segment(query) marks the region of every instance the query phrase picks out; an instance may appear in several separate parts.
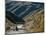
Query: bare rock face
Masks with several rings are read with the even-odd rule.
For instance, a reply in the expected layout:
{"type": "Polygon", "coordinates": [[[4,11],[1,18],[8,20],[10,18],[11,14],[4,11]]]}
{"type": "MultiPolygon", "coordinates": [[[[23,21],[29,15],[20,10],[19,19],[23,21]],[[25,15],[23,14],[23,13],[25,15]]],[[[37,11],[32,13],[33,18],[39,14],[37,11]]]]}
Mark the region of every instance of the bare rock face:
{"type": "MultiPolygon", "coordinates": [[[[43,32],[44,30],[44,11],[42,10],[38,11],[40,12],[36,12],[32,13],[31,17],[29,14],[27,18],[25,18],[25,23],[21,25],[23,26],[20,25],[22,24],[18,24],[17,28],[18,27],[21,31],[21,29],[25,30],[22,32],[26,31],[24,32],[43,32]],[[25,28],[23,28],[23,27],[24,27],[25,28]]],[[[15,31],[16,33],[15,29],[16,31],[16,24],[13,23],[7,19],[6,18],[6,23],[5,28],[6,26],[6,32],[15,31]]]]}
{"type": "Polygon", "coordinates": [[[28,32],[43,32],[44,30],[44,13],[42,9],[41,11],[34,13],[30,16],[28,16],[26,20],[27,20],[25,23],[25,30],[28,32]]]}
{"type": "MultiPolygon", "coordinates": [[[[15,24],[11,22],[11,21],[6,18],[5,28],[6,32],[13,33],[23,33],[24,31],[23,24],[15,24]]],[[[24,22],[19,22],[22,23],[24,22]]],[[[18,23],[17,21],[16,23],[18,23]]]]}
{"type": "Polygon", "coordinates": [[[6,19],[5,28],[7,33],[8,32],[15,30],[16,26],[16,24],[12,23],[10,20],[6,19]]]}

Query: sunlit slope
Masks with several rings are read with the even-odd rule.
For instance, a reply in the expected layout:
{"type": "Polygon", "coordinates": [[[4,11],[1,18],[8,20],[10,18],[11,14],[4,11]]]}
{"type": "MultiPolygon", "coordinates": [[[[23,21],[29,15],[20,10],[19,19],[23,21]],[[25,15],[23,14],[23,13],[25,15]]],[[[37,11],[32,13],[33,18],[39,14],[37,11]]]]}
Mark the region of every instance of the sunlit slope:
{"type": "Polygon", "coordinates": [[[25,30],[28,32],[43,32],[44,30],[44,10],[43,9],[39,11],[35,13],[34,13],[30,16],[27,17],[27,20],[25,17],[26,22],[25,23],[25,30]]]}

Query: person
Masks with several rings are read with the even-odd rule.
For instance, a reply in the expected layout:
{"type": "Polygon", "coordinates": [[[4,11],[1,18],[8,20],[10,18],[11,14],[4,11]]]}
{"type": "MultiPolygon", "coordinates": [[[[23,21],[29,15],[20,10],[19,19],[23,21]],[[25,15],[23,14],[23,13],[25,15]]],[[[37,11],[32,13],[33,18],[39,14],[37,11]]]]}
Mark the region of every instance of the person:
{"type": "Polygon", "coordinates": [[[16,27],[16,31],[18,31],[17,25],[16,27]]]}

